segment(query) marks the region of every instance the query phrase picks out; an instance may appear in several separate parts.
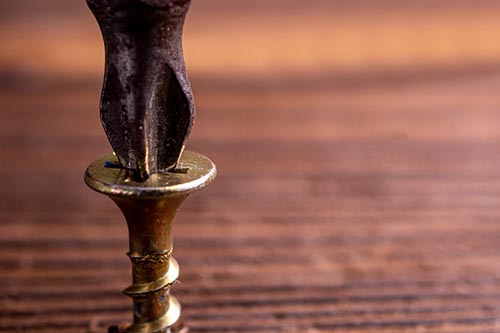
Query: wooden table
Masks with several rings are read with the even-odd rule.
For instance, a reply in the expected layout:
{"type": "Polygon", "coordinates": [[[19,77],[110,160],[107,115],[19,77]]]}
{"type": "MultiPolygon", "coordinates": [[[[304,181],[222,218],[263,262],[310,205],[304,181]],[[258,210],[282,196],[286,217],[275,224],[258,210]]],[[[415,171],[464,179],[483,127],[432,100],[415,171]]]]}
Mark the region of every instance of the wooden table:
{"type": "MultiPolygon", "coordinates": [[[[218,163],[219,177],[210,187],[188,199],[175,221],[175,254],[181,265],[181,282],[172,290],[184,305],[184,319],[193,332],[411,332],[477,333],[500,332],[500,73],[500,3],[496,1],[454,1],[214,0],[195,0],[186,28],[186,57],[198,106],[198,117],[188,147],[205,154],[218,163]]],[[[0,182],[0,332],[105,332],[107,326],[129,320],[130,300],[120,293],[130,282],[125,221],[111,201],[87,189],[82,178],[87,164],[110,150],[98,120],[98,104],[103,57],[99,32],[83,1],[49,0],[19,0],[0,3],[0,182]]]]}

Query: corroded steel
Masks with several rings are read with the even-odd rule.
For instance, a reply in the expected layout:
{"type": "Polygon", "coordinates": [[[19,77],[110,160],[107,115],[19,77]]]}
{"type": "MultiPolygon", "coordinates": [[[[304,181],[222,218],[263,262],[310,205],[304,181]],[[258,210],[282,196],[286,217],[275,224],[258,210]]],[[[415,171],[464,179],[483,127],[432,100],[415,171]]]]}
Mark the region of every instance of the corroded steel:
{"type": "Polygon", "coordinates": [[[102,125],[121,165],[125,168],[135,171],[135,176],[143,180],[156,173],[164,173],[175,168],[190,131],[195,113],[192,91],[187,76],[183,57],[182,42],[182,33],[184,21],[190,5],[191,0],[87,0],[89,7],[95,16],[102,32],[105,46],[105,73],[100,108],[102,125]]]}
{"type": "Polygon", "coordinates": [[[133,298],[133,323],[124,330],[128,333],[168,332],[178,319],[181,311],[179,303],[170,293],[170,289],[179,276],[179,265],[172,256],[173,243],[172,238],[172,223],[178,208],[189,194],[205,187],[215,178],[216,172],[215,165],[207,158],[202,155],[188,151],[184,151],[178,163],[178,171],[153,175],[145,181],[138,182],[130,170],[119,167],[116,156],[111,154],[94,161],[88,168],[85,175],[85,181],[93,189],[108,196],[118,205],[127,222],[129,234],[129,256],[132,266],[132,285],[123,292],[133,298]]]}

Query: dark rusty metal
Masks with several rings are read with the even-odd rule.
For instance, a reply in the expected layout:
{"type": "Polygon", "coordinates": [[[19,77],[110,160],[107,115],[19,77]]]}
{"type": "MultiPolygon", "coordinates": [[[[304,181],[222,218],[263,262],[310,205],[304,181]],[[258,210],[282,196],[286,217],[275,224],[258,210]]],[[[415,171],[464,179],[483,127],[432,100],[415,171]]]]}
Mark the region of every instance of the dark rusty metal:
{"type": "Polygon", "coordinates": [[[182,47],[182,33],[184,21],[190,5],[191,0],[87,0],[88,5],[98,21],[104,39],[106,59],[105,64],[105,75],[100,107],[102,124],[113,149],[123,167],[135,171],[137,177],[143,180],[155,173],[164,173],[175,168],[190,131],[195,113],[192,93],[185,69],[182,47]]]}

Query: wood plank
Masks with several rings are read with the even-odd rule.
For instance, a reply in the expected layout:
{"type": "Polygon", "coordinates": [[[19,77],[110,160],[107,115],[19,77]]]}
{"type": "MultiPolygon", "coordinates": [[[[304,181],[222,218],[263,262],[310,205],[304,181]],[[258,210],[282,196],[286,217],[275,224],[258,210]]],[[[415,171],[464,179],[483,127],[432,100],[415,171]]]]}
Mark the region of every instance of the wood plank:
{"type": "MultiPolygon", "coordinates": [[[[217,164],[220,176],[208,189],[189,198],[175,221],[175,255],[181,264],[181,282],[171,290],[183,303],[183,319],[194,332],[347,332],[491,333],[499,331],[500,267],[499,258],[500,131],[499,124],[500,47],[498,43],[500,3],[494,0],[382,0],[378,1],[302,0],[230,1],[194,1],[187,25],[185,48],[199,113],[188,147],[211,157],[217,164]]],[[[128,245],[126,226],[117,208],[107,199],[87,189],[81,177],[89,162],[110,150],[99,123],[97,107],[103,60],[101,36],[84,2],[18,0],[0,2],[0,110],[0,179],[0,332],[100,332],[130,319],[130,300],[120,292],[130,283],[130,263],[125,254],[128,245]]]]}

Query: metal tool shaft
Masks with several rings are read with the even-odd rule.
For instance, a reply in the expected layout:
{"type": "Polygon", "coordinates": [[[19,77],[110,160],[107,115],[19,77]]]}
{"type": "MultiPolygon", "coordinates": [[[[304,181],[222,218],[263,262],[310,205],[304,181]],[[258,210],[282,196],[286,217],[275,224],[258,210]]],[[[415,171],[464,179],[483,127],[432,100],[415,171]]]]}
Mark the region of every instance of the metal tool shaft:
{"type": "Polygon", "coordinates": [[[123,167],[134,171],[136,178],[143,180],[156,173],[164,173],[175,168],[192,126],[195,113],[194,100],[185,67],[182,46],[182,35],[184,22],[191,0],[87,0],[89,7],[96,18],[102,33],[105,46],[105,75],[101,98],[100,112],[102,124],[119,162],[123,167]]]}

